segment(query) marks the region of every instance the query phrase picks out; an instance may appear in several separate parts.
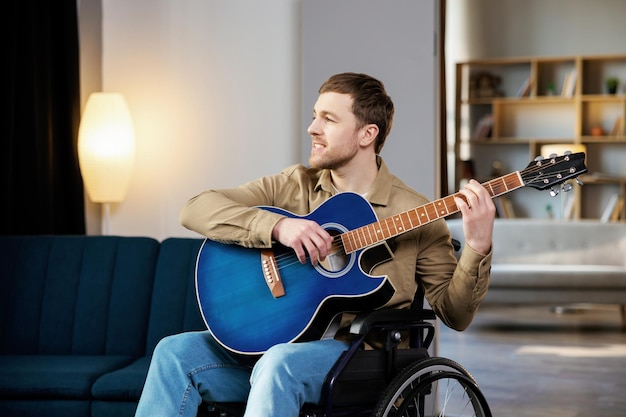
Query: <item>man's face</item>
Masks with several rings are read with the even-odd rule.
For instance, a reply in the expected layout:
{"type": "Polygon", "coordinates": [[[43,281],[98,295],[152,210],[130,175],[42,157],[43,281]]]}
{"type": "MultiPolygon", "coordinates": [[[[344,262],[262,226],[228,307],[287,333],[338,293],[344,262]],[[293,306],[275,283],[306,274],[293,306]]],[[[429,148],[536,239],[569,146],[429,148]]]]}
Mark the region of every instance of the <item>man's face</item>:
{"type": "Polygon", "coordinates": [[[353,100],[350,95],[330,92],[320,94],[314,107],[313,114],[314,118],[307,131],[312,139],[312,145],[309,163],[312,167],[320,169],[337,169],[347,164],[359,150],[357,120],[352,111],[353,100]]]}

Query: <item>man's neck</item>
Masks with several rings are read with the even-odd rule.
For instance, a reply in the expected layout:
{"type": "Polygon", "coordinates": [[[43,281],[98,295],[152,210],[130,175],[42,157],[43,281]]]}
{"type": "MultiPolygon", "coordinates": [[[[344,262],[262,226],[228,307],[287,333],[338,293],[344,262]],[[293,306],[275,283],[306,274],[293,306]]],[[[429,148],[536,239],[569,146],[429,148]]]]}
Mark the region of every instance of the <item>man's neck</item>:
{"type": "Polygon", "coordinates": [[[363,195],[368,192],[376,177],[378,172],[378,166],[375,156],[365,163],[358,165],[346,166],[335,170],[331,170],[331,177],[333,185],[338,192],[354,192],[363,195]]]}

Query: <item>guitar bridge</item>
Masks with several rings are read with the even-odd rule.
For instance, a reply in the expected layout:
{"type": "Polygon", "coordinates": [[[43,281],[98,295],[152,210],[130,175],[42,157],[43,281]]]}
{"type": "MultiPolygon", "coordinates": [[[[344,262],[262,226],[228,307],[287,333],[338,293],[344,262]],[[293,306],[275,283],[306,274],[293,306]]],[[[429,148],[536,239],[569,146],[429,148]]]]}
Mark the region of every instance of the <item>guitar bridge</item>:
{"type": "Polygon", "coordinates": [[[261,262],[264,278],[273,297],[278,298],[284,296],[285,292],[279,272],[276,264],[276,260],[272,250],[261,250],[261,262]]]}

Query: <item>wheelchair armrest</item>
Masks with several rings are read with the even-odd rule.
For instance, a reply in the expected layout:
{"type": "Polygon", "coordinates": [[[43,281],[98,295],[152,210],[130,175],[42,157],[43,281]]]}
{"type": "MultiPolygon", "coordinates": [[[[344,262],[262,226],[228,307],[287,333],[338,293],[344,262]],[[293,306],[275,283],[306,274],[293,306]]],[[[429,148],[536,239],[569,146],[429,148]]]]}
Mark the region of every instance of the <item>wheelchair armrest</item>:
{"type": "Polygon", "coordinates": [[[350,331],[351,334],[364,335],[370,332],[374,328],[387,327],[391,325],[395,327],[399,330],[407,330],[416,327],[425,320],[435,320],[436,317],[433,311],[428,309],[419,310],[403,309],[389,309],[385,310],[378,310],[360,313],[351,324],[350,331]]]}

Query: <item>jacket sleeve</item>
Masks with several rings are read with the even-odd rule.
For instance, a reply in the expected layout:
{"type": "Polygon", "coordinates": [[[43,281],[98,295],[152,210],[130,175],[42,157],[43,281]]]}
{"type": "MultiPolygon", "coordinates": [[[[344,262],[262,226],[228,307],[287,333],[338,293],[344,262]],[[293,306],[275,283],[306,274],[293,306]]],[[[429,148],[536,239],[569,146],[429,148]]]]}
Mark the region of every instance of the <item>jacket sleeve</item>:
{"type": "Polygon", "coordinates": [[[492,251],[485,255],[479,254],[467,244],[463,247],[460,257],[457,261],[450,243],[450,235],[445,226],[445,222],[441,222],[442,229],[435,228],[428,234],[435,233],[435,236],[423,236],[431,243],[420,251],[417,267],[417,274],[423,285],[426,299],[437,315],[448,327],[458,330],[463,330],[469,326],[480,304],[486,295],[488,287],[491,267],[492,251]]]}
{"type": "Polygon", "coordinates": [[[180,214],[180,221],[183,226],[200,234],[210,239],[225,243],[233,243],[246,247],[267,248],[272,246],[272,231],[275,224],[285,216],[256,207],[274,205],[273,192],[276,186],[277,177],[268,177],[259,179],[236,188],[206,191],[190,199],[183,207],[180,214]]]}

